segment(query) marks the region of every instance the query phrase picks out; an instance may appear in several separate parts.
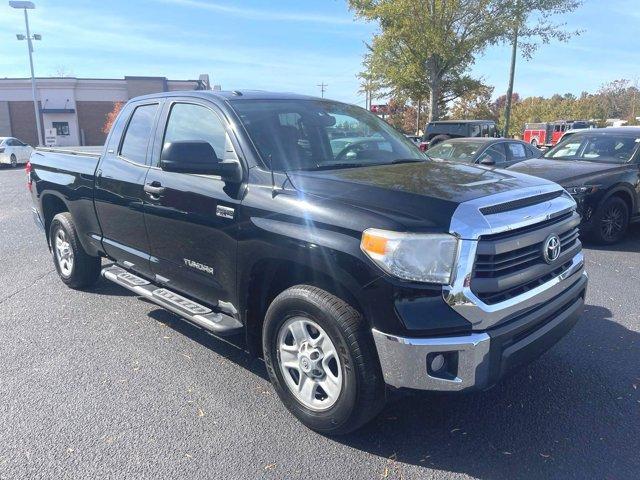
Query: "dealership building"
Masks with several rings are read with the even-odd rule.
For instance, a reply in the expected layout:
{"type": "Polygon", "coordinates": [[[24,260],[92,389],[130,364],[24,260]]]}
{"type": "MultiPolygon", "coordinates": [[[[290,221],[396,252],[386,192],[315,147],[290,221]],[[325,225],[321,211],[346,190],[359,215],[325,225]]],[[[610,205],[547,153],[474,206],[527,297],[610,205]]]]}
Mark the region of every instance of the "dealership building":
{"type": "MultiPolygon", "coordinates": [[[[99,79],[64,77],[60,78],[36,78],[36,97],[38,101],[39,120],[42,132],[55,133],[56,146],[102,145],[107,135],[102,131],[108,114],[117,102],[125,102],[131,98],[145,94],[181,90],[197,90],[210,89],[208,74],[203,74],[196,80],[170,80],[164,77],[150,77],[126,76],[122,79],[99,79]]],[[[31,145],[38,145],[31,82],[31,78],[0,78],[0,136],[13,136],[31,145]]]]}

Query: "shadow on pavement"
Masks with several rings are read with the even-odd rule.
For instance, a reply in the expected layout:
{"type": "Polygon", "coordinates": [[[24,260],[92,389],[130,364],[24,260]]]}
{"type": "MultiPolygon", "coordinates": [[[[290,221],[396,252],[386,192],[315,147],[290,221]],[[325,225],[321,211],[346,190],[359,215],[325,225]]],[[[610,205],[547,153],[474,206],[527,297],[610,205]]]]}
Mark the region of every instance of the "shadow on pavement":
{"type": "Polygon", "coordinates": [[[640,223],[635,223],[630,225],[629,230],[622,241],[613,245],[598,245],[582,238],[581,239],[584,245],[584,247],[592,250],[603,251],[628,252],[639,253],[640,251],[640,223]]]}
{"type": "MultiPolygon", "coordinates": [[[[417,393],[394,396],[379,417],[359,431],[346,436],[325,439],[387,459],[386,478],[404,478],[402,470],[407,465],[464,474],[483,479],[499,480],[513,478],[577,478],[636,479],[640,466],[640,414],[640,334],[613,322],[611,310],[596,306],[587,306],[583,318],[569,335],[537,361],[487,391],[464,394],[417,393]]],[[[149,316],[264,379],[268,377],[262,361],[249,357],[242,349],[242,338],[232,338],[233,345],[214,337],[163,309],[151,311],[149,316]]]]}
{"type": "Polygon", "coordinates": [[[640,334],[611,321],[611,312],[605,308],[588,306],[582,320],[568,336],[536,362],[488,391],[466,394],[413,394],[388,405],[378,419],[361,431],[334,440],[350,446],[388,459],[389,470],[401,472],[402,464],[412,464],[450,472],[459,472],[483,479],[532,478],[637,478],[640,466],[639,441],[640,421],[640,334]]]}
{"type": "MultiPolygon", "coordinates": [[[[262,360],[252,357],[245,352],[244,347],[244,340],[241,334],[231,337],[227,337],[223,340],[210,334],[206,331],[195,326],[183,319],[162,308],[151,311],[148,315],[152,318],[164,324],[178,333],[185,336],[231,361],[252,373],[268,381],[268,375],[266,369],[262,360]]],[[[142,298],[140,299],[154,305],[156,305],[142,298]]]]}

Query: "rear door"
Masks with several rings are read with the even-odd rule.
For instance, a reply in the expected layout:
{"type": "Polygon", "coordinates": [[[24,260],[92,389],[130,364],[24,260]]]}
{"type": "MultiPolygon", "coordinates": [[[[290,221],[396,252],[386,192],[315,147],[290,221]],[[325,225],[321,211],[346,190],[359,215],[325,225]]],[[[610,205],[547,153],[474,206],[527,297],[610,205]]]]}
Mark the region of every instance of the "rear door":
{"type": "Polygon", "coordinates": [[[160,193],[147,195],[145,201],[145,219],[149,236],[152,256],[152,268],[158,282],[166,284],[170,288],[211,305],[222,302],[237,306],[236,291],[237,218],[240,205],[239,188],[228,185],[217,176],[163,171],[159,162],[163,146],[168,143],[184,141],[208,141],[213,148],[217,158],[225,160],[237,160],[236,147],[232,142],[233,134],[222,112],[208,102],[189,98],[168,100],[164,109],[162,125],[165,129],[158,129],[154,151],[154,164],[147,177],[146,184],[156,189],[161,189],[160,193]]]}
{"type": "Polygon", "coordinates": [[[149,245],[144,219],[143,203],[145,198],[143,187],[149,168],[149,159],[151,142],[160,113],[162,103],[158,100],[129,104],[124,108],[110,134],[105,152],[96,171],[94,202],[103,236],[102,240],[105,251],[125,267],[146,275],[151,275],[149,245]]]}

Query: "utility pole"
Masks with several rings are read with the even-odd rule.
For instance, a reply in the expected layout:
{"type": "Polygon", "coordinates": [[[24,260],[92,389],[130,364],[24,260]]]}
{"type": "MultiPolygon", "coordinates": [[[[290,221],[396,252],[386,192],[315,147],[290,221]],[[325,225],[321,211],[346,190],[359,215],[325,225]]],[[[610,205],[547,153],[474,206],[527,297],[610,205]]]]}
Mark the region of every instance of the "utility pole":
{"type": "Polygon", "coordinates": [[[505,105],[505,119],[504,136],[508,137],[509,133],[510,119],[512,100],[515,71],[517,51],[518,35],[518,28],[517,25],[514,29],[512,41],[512,54],[511,59],[509,83],[508,87],[506,100],[505,105]]]}
{"type": "Polygon", "coordinates": [[[321,97],[324,98],[324,95],[326,88],[328,85],[323,82],[322,83],[317,85],[321,90],[321,97]]]}
{"type": "Polygon", "coordinates": [[[24,9],[24,14],[26,30],[26,36],[18,33],[16,36],[18,40],[27,40],[30,68],[31,78],[32,94],[34,106],[36,126],[38,138],[38,146],[42,146],[42,135],[40,123],[40,117],[36,93],[36,85],[32,55],[33,51],[33,47],[32,40],[41,40],[41,35],[37,34],[31,35],[29,26],[27,9],[35,9],[34,3],[29,1],[10,1],[9,4],[12,8],[20,9],[24,9]]]}

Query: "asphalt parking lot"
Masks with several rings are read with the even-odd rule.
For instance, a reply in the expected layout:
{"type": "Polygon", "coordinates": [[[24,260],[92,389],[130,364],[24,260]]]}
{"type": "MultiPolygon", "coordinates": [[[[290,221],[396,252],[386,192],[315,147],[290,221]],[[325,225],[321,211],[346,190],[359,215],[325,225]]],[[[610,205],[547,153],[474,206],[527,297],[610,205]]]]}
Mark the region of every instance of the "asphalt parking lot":
{"type": "Polygon", "coordinates": [[[640,468],[640,229],[636,225],[626,241],[612,249],[587,248],[585,253],[591,281],[585,316],[571,333],[536,362],[489,391],[464,395],[418,394],[395,398],[375,421],[359,432],[341,438],[327,438],[303,428],[281,405],[270,386],[261,362],[181,321],[172,314],[140,300],[123,289],[103,281],[91,292],[72,291],[59,282],[42,236],[32,222],[23,169],[0,169],[0,479],[29,478],[336,478],[469,478],[492,479],[519,478],[636,479],[640,468]]]}

